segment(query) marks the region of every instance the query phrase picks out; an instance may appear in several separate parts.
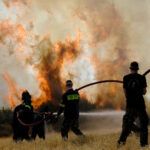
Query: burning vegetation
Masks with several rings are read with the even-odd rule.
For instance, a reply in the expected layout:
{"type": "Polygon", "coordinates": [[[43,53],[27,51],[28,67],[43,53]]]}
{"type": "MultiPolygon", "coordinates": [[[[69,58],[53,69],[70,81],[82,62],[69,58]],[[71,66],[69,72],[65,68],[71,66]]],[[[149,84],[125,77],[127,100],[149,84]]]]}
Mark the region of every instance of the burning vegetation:
{"type": "MultiPolygon", "coordinates": [[[[44,1],[42,6],[39,1],[32,0],[30,3],[26,0],[22,1],[16,0],[13,1],[5,0],[0,4],[3,6],[3,11],[12,15],[3,18],[0,23],[0,44],[1,62],[5,59],[1,57],[7,58],[7,63],[2,63],[3,68],[2,73],[8,87],[8,90],[4,92],[4,99],[8,100],[11,107],[13,107],[20,103],[20,96],[23,89],[28,89],[32,96],[33,103],[36,108],[42,104],[51,101],[57,105],[61,99],[61,96],[63,92],[65,80],[69,79],[73,80],[75,89],[76,88],[93,81],[109,79],[117,79],[122,80],[122,76],[126,73],[129,60],[128,53],[129,55],[126,27],[115,5],[107,1],[103,0],[99,1],[95,0],[96,5],[91,1],[85,1],[81,3],[80,7],[76,4],[73,9],[70,3],[66,1],[66,5],[63,4],[61,9],[56,2],[50,4],[46,0],[47,6],[44,1]],[[12,9],[15,9],[15,13],[12,13],[12,9]]],[[[113,83],[98,86],[94,86],[81,92],[81,97],[100,107],[120,109],[124,106],[124,97],[121,90],[121,86],[113,83]]]]}
{"type": "Polygon", "coordinates": [[[37,46],[34,47],[33,57],[32,55],[31,58],[31,59],[37,56],[38,57],[36,63],[36,65],[34,61],[32,61],[32,64],[38,72],[36,76],[39,82],[39,89],[41,92],[40,96],[37,98],[35,98],[35,102],[37,106],[39,106],[44,102],[51,100],[55,103],[58,103],[62,95],[63,90],[63,86],[64,82],[63,82],[65,79],[61,77],[61,73],[63,70],[63,64],[66,63],[70,63],[79,56],[77,55],[81,52],[79,52],[79,40],[77,36],[75,40],[68,39],[64,42],[59,41],[54,44],[53,46],[49,38],[45,38],[40,41],[37,46]]]}

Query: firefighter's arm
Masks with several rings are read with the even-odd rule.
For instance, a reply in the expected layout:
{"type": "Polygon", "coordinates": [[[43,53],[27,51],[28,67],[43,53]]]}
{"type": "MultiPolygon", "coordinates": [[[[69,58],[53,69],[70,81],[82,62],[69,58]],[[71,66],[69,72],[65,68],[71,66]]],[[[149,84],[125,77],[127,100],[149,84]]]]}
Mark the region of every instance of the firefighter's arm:
{"type": "Polygon", "coordinates": [[[145,95],[147,91],[147,89],[145,88],[143,88],[143,95],[145,95]]]}
{"type": "Polygon", "coordinates": [[[57,115],[59,117],[64,110],[64,106],[62,106],[60,105],[57,115]]]}
{"type": "Polygon", "coordinates": [[[21,112],[22,114],[23,110],[20,110],[16,112],[17,118],[19,118],[21,112]]]}
{"type": "Polygon", "coordinates": [[[65,106],[65,97],[63,95],[62,100],[61,104],[60,102],[58,113],[57,111],[57,116],[60,116],[61,114],[64,110],[65,106]]]}

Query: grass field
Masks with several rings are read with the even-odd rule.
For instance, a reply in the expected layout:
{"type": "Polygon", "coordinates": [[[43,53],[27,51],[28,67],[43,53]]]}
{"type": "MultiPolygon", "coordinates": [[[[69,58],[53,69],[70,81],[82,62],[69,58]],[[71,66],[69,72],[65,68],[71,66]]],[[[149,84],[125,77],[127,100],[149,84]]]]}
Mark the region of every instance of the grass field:
{"type": "MultiPolygon", "coordinates": [[[[119,135],[119,133],[115,133],[103,135],[98,134],[86,133],[86,137],[84,138],[78,138],[72,134],[69,134],[70,136],[68,141],[63,141],[58,133],[49,133],[47,136],[45,141],[41,140],[37,138],[36,141],[28,142],[24,141],[21,143],[17,143],[13,142],[11,138],[1,138],[0,141],[0,150],[115,150],[117,149],[117,145],[116,143],[118,139],[119,135]]],[[[136,135],[131,135],[128,139],[126,145],[118,149],[123,150],[139,150],[141,149],[139,143],[139,137],[134,136],[136,135]]],[[[150,149],[150,147],[147,147],[142,149],[146,150],[150,149]]],[[[150,144],[150,139],[149,142],[150,144]]]]}
{"type": "MultiPolygon", "coordinates": [[[[104,112],[97,114],[95,114],[81,115],[80,127],[83,132],[86,136],[85,138],[79,138],[75,136],[72,132],[69,132],[69,137],[68,141],[62,141],[60,133],[59,133],[54,132],[51,128],[49,131],[46,135],[46,139],[45,141],[41,140],[38,138],[34,141],[30,142],[24,141],[21,143],[16,143],[12,141],[12,137],[4,138],[0,138],[0,150],[117,150],[117,141],[120,135],[121,130],[122,118],[124,112],[112,112],[108,111],[110,112],[104,112]]],[[[126,145],[118,149],[121,150],[150,150],[150,146],[142,149],[139,142],[139,137],[134,134],[133,134],[128,137],[126,145]]],[[[150,143],[150,138],[149,139],[149,145],[150,143]]],[[[149,136],[150,136],[150,132],[149,132],[149,136]]],[[[150,127],[149,130],[150,131],[150,127]]]]}

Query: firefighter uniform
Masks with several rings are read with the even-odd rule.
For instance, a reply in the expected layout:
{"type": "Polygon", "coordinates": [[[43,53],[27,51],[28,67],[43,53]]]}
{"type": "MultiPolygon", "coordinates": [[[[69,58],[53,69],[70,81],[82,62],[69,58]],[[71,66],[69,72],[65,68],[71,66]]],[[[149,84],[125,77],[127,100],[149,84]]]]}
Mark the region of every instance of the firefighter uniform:
{"type": "MultiPolygon", "coordinates": [[[[148,143],[148,116],[147,114],[144,100],[143,95],[144,90],[147,86],[146,80],[144,76],[141,75],[136,72],[124,76],[123,81],[123,87],[125,90],[126,99],[127,103],[126,108],[126,112],[123,118],[122,132],[120,138],[118,142],[119,146],[122,142],[122,144],[125,144],[127,138],[131,131],[133,127],[133,124],[136,118],[138,117],[140,122],[140,142],[141,146],[146,146],[148,143]]],[[[136,62],[132,62],[131,65],[130,69],[133,69],[138,70],[138,65],[136,62]]]]}
{"type": "Polygon", "coordinates": [[[58,112],[58,116],[60,116],[60,115],[64,110],[64,119],[63,124],[61,130],[61,134],[63,138],[68,138],[68,132],[70,128],[75,134],[79,136],[83,136],[82,132],[79,129],[79,125],[78,121],[79,115],[79,100],[80,98],[79,93],[71,88],[67,90],[66,93],[64,93],[62,97],[62,101],[60,105],[59,111],[58,112]]]}
{"type": "Polygon", "coordinates": [[[13,116],[13,124],[12,122],[13,130],[13,140],[17,141],[20,140],[27,139],[25,140],[30,140],[29,133],[28,134],[29,130],[29,127],[24,126],[19,123],[18,118],[22,120],[23,122],[28,124],[29,122],[29,124],[33,122],[33,106],[31,101],[31,97],[29,93],[25,91],[22,95],[22,99],[24,102],[15,108],[13,116]]]}
{"type": "MultiPolygon", "coordinates": [[[[32,136],[31,134],[32,139],[34,139],[35,141],[37,134],[39,137],[40,138],[45,139],[45,129],[44,122],[41,122],[41,123],[32,127],[32,136]]],[[[39,115],[41,114],[37,115],[34,117],[34,122],[36,122],[41,121],[44,117],[45,119],[45,115],[39,115]]]]}

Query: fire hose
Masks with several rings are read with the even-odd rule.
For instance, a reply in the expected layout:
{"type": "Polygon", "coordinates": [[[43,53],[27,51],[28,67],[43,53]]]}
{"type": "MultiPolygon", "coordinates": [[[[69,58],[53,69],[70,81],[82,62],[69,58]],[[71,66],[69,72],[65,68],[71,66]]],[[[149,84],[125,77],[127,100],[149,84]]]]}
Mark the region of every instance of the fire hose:
{"type": "MultiPolygon", "coordinates": [[[[52,115],[52,113],[48,114],[47,113],[46,117],[45,117],[39,121],[34,123],[29,124],[25,123],[19,118],[18,119],[19,123],[24,126],[29,127],[35,126],[40,124],[46,120],[48,120],[52,115]]],[[[40,114],[40,113],[39,112],[39,114],[40,114]]]]}
{"type": "MultiPolygon", "coordinates": [[[[94,84],[106,83],[110,82],[121,83],[122,85],[123,81],[119,80],[103,80],[99,81],[93,82],[89,84],[87,84],[75,90],[77,90],[78,91],[89,86],[96,85],[94,84]]],[[[150,74],[150,69],[146,71],[143,75],[144,76],[146,76],[149,72],[150,74]]]]}
{"type": "MultiPolygon", "coordinates": [[[[89,84],[87,84],[75,90],[77,90],[78,91],[84,88],[97,84],[104,83],[109,83],[107,82],[111,83],[109,82],[114,83],[121,83],[122,85],[123,81],[119,80],[102,80],[100,81],[93,82],[89,84]]],[[[52,115],[52,113],[48,114],[47,115],[47,116],[41,120],[37,122],[29,124],[25,123],[19,118],[18,119],[19,123],[24,126],[30,127],[35,126],[45,121],[46,120],[48,120],[52,115]]],[[[146,76],[149,72],[150,74],[150,69],[146,71],[143,75],[144,76],[146,76]]],[[[40,114],[39,112],[38,114],[40,114]]]]}
{"type": "Polygon", "coordinates": [[[97,84],[110,82],[121,83],[123,83],[123,81],[117,80],[101,80],[103,81],[99,81],[88,84],[81,87],[75,90],[77,90],[78,91],[89,86],[91,86],[97,84]]]}

